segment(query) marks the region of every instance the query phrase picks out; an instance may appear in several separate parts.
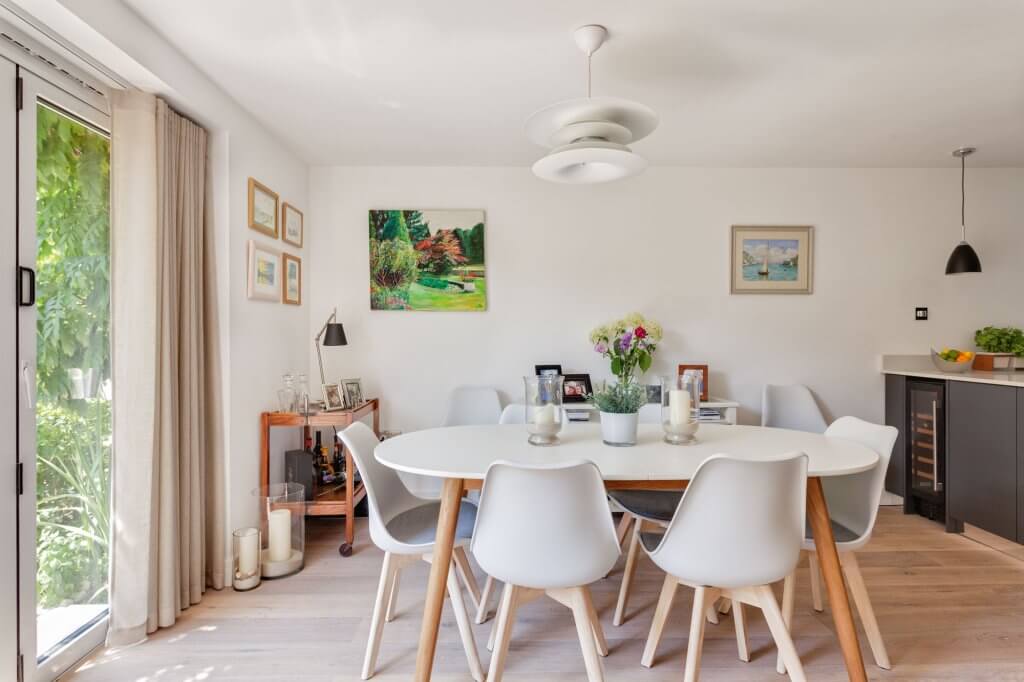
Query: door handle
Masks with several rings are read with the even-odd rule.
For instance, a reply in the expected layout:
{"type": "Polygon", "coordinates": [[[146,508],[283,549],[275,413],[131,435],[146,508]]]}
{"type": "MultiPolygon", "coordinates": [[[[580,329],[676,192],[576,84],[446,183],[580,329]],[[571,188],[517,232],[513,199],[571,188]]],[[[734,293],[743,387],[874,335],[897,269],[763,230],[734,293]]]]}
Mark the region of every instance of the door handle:
{"type": "Polygon", "coordinates": [[[36,274],[34,270],[23,266],[18,266],[18,305],[21,307],[30,307],[35,305],[36,299],[36,274]],[[26,274],[27,276],[27,287],[26,284],[26,274]]]}
{"type": "Polygon", "coordinates": [[[933,492],[939,492],[940,486],[938,479],[938,461],[939,453],[938,440],[937,407],[937,401],[933,399],[932,404],[933,454],[932,452],[933,486],[933,492]]]}
{"type": "Polygon", "coordinates": [[[30,376],[30,372],[29,363],[25,362],[22,367],[22,377],[25,390],[26,400],[27,405],[30,410],[35,410],[35,402],[32,387],[32,380],[30,376]]]}

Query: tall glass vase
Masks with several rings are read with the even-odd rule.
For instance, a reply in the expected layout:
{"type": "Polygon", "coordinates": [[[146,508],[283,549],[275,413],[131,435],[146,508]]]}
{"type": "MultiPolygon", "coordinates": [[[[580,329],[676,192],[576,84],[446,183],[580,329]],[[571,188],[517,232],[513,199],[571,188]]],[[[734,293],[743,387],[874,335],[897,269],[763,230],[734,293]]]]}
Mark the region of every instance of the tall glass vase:
{"type": "Polygon", "coordinates": [[[564,377],[554,375],[524,376],[525,394],[525,406],[527,429],[530,434],[528,442],[534,445],[547,446],[558,444],[558,435],[566,418],[562,406],[564,377]]]}

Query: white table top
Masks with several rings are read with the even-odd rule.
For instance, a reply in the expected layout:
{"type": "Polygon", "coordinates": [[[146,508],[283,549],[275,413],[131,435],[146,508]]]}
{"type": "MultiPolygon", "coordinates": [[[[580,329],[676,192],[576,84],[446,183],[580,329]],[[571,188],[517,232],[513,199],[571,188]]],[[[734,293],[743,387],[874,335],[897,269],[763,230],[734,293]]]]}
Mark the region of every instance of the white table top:
{"type": "Polygon", "coordinates": [[[526,425],[520,424],[436,428],[413,432],[384,441],[375,449],[375,456],[383,464],[398,471],[442,478],[483,479],[490,464],[501,459],[531,466],[587,459],[597,464],[605,480],[690,480],[700,463],[709,456],[721,453],[748,458],[773,458],[789,452],[802,451],[809,456],[808,475],[822,477],[850,474],[868,470],[878,462],[878,455],[867,447],[851,441],[812,433],[764,427],[702,424],[697,435],[698,443],[683,446],[664,443],[662,426],[655,424],[641,424],[637,446],[625,448],[607,446],[602,443],[598,423],[570,423],[563,429],[558,446],[540,447],[528,444],[526,425]]]}

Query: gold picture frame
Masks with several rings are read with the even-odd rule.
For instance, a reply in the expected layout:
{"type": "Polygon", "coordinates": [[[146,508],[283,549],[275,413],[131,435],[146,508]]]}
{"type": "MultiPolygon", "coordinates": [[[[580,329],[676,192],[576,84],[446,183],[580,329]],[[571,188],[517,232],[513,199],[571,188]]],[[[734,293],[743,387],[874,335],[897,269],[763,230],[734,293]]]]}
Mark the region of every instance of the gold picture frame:
{"type": "Polygon", "coordinates": [[[282,240],[299,248],[303,247],[304,235],[304,217],[303,212],[298,209],[293,205],[287,202],[282,202],[281,215],[281,223],[282,229],[281,236],[282,240]]]}
{"type": "Polygon", "coordinates": [[[278,237],[279,196],[268,187],[249,176],[248,181],[248,223],[250,228],[274,238],[278,237]],[[268,205],[270,201],[274,202],[272,208],[268,205]]]}
{"type": "Polygon", "coordinates": [[[301,258],[285,252],[282,255],[282,271],[281,275],[282,283],[282,302],[286,304],[295,305],[301,305],[302,301],[302,263],[301,258]]]}
{"type": "Polygon", "coordinates": [[[814,231],[812,226],[765,226],[733,225],[731,232],[730,257],[730,294],[811,294],[813,290],[814,231]]]}

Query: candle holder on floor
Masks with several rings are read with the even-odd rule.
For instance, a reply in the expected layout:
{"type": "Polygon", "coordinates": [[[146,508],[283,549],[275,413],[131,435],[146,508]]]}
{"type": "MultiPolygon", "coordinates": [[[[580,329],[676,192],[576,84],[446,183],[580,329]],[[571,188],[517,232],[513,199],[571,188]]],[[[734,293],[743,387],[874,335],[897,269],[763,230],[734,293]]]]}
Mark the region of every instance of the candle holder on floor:
{"type": "Polygon", "coordinates": [[[283,577],[299,572],[304,565],[305,513],[306,507],[304,486],[296,483],[278,483],[254,489],[252,494],[258,498],[260,509],[260,561],[262,577],[268,579],[283,577]]]}
{"type": "Polygon", "coordinates": [[[701,390],[701,382],[698,375],[691,373],[685,373],[681,375],[662,377],[662,423],[665,435],[664,440],[671,444],[683,445],[695,442],[695,435],[699,427],[698,419],[701,390]]]}
{"type": "Polygon", "coordinates": [[[261,581],[260,560],[260,533],[258,528],[250,527],[234,530],[232,540],[233,564],[232,586],[237,591],[247,591],[258,587],[261,581]]]}

